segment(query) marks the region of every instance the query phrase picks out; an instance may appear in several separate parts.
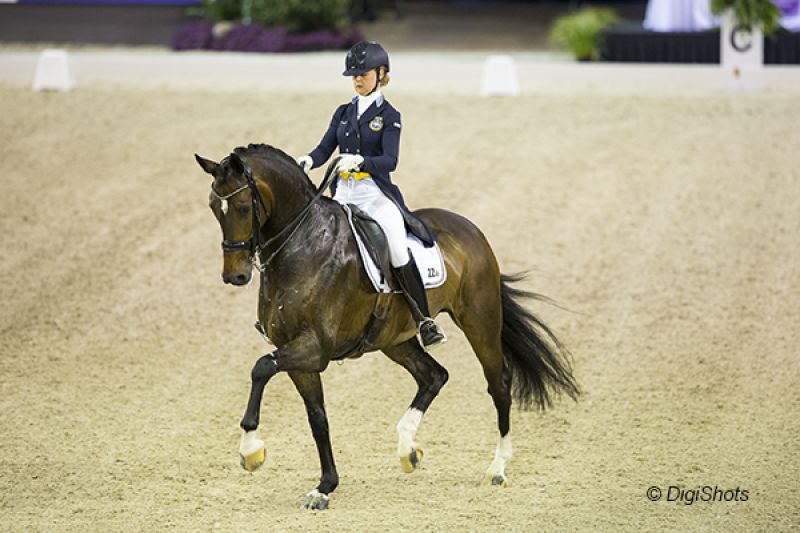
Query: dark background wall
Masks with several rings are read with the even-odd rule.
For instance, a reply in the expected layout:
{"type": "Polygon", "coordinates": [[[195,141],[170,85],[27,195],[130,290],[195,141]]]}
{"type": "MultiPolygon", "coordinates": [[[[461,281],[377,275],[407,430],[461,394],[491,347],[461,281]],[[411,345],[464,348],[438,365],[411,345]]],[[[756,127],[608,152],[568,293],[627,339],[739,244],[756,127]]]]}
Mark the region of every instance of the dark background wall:
{"type": "MultiPolygon", "coordinates": [[[[187,3],[201,0],[21,0],[15,4],[0,3],[0,42],[85,43],[131,45],[168,45],[175,30],[180,24],[192,19],[187,12],[187,3]]],[[[474,20],[475,16],[483,20],[505,20],[511,26],[521,18],[531,21],[530,32],[545,32],[552,18],[567,10],[585,5],[619,6],[621,16],[636,20],[641,19],[647,1],[619,0],[612,2],[589,2],[572,0],[353,0],[354,20],[369,23],[380,19],[380,13],[387,13],[387,20],[422,14],[434,15],[439,24],[455,24],[466,19],[474,20]]]]}

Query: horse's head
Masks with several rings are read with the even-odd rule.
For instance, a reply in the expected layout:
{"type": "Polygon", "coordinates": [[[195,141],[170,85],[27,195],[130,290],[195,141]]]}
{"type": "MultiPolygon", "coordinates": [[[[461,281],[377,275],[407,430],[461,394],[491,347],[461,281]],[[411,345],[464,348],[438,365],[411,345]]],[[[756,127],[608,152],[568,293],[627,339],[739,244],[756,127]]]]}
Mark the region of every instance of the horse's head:
{"type": "Polygon", "coordinates": [[[203,170],[214,177],[209,196],[209,206],[220,224],[223,236],[222,246],[224,259],[222,277],[224,282],[240,286],[245,285],[251,280],[254,257],[261,239],[261,227],[268,218],[271,205],[271,196],[268,188],[254,179],[247,163],[235,152],[218,163],[203,158],[195,154],[195,158],[203,170]]]}

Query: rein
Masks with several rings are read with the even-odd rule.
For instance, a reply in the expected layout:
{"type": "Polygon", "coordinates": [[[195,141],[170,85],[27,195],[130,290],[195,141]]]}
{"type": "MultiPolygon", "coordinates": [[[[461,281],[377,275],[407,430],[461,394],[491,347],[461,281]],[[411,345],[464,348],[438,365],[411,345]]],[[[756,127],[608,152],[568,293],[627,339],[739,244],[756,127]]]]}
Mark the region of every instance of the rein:
{"type": "Polygon", "coordinates": [[[212,188],[212,193],[223,202],[227,202],[229,198],[246,189],[250,189],[252,205],[252,231],[249,239],[237,241],[229,240],[223,240],[221,244],[224,252],[238,251],[248,249],[251,255],[251,260],[255,266],[262,274],[269,264],[288,243],[299,229],[311,210],[316,201],[321,197],[331,184],[335,169],[340,157],[336,157],[331,163],[326,170],[325,176],[314,196],[299,214],[295,217],[274,236],[262,243],[261,236],[260,206],[266,208],[258,190],[249,165],[243,160],[245,184],[227,195],[223,196],[218,195],[212,188]],[[283,239],[286,233],[289,233],[273,253],[265,260],[260,260],[260,256],[263,251],[283,239]]]}

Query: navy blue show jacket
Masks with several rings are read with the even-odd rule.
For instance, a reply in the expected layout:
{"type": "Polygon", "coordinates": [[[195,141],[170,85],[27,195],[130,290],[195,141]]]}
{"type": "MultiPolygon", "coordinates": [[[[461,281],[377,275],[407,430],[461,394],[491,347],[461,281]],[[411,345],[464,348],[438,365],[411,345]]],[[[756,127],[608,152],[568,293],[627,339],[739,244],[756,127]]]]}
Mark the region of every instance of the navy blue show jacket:
{"type": "MultiPolygon", "coordinates": [[[[369,173],[381,191],[399,207],[404,217],[407,228],[428,246],[433,244],[434,236],[427,226],[409,210],[398,187],[391,181],[390,174],[396,168],[398,161],[401,124],[401,114],[386,100],[381,96],[358,118],[358,98],[340,106],[335,110],[328,129],[317,147],[309,154],[313,161],[313,168],[319,167],[327,161],[338,146],[340,153],[362,155],[364,161],[360,170],[369,173]]],[[[338,184],[338,178],[331,187],[334,193],[338,184]]]]}

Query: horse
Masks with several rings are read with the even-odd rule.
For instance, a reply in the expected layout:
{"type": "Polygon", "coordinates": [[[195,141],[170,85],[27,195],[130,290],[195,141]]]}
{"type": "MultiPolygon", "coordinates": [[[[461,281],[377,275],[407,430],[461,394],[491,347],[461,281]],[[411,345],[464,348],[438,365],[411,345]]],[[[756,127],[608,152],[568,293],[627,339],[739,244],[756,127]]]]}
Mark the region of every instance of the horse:
{"type": "MultiPolygon", "coordinates": [[[[201,168],[213,177],[208,203],[223,232],[223,282],[237,286],[249,284],[255,267],[260,276],[257,328],[277,349],[259,358],[252,368],[249,399],[240,426],[243,431],[239,448],[241,464],[248,472],[259,468],[265,460],[264,442],[257,436],[263,392],[269,380],[279,372],[286,372],[303,400],[321,464],[319,484],[303,498],[301,509],[325,510],[339,481],[331,446],[320,375],[332,360],[357,357],[378,350],[408,371],[417,383],[417,392],[397,426],[398,440],[397,452],[403,472],[412,473],[424,455],[414,439],[423,416],[448,379],[448,371],[420,346],[416,333],[416,326],[402,293],[381,294],[369,283],[344,209],[315,186],[294,159],[279,149],[262,143],[236,148],[218,163],[194,154],[201,168]]],[[[498,437],[494,458],[485,472],[484,483],[500,487],[508,484],[505,468],[512,455],[510,420],[512,397],[525,409],[550,407],[553,397],[562,393],[576,400],[580,392],[572,371],[570,353],[545,324],[521,305],[523,298],[548,299],[510,286],[522,277],[502,275],[487,239],[475,225],[460,215],[441,209],[422,209],[415,212],[434,233],[444,256],[448,276],[444,285],[427,291],[432,316],[445,311],[466,337],[481,365],[497,413],[498,437]]],[[[336,159],[327,169],[324,185],[334,174],[336,159]]]]}

